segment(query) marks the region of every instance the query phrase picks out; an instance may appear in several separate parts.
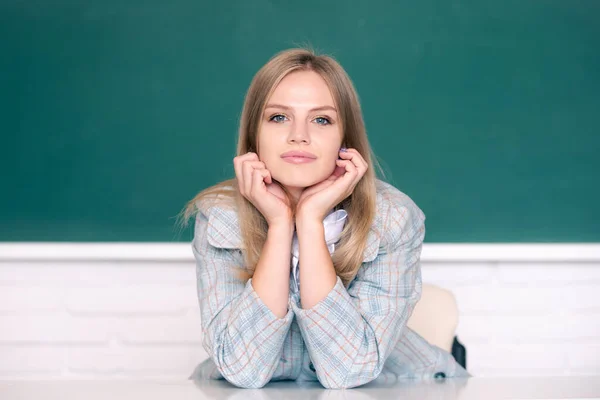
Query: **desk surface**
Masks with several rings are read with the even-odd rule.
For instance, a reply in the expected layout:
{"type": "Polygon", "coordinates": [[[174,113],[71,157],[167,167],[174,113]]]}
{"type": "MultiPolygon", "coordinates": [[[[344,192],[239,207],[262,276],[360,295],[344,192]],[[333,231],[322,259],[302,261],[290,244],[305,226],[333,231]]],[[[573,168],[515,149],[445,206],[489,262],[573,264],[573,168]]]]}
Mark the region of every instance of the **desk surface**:
{"type": "Polygon", "coordinates": [[[66,400],[77,399],[146,400],[169,399],[183,400],[220,399],[242,400],[321,399],[331,400],[340,399],[374,400],[387,399],[451,400],[484,399],[488,400],[501,399],[600,399],[600,376],[594,377],[542,377],[520,378],[472,378],[465,380],[450,379],[439,382],[418,383],[414,382],[396,382],[369,384],[358,388],[343,390],[325,390],[318,383],[274,382],[261,389],[238,389],[223,381],[202,382],[158,380],[154,381],[112,380],[46,380],[0,381],[0,399],[15,400],[52,400],[57,399],[66,400]]]}

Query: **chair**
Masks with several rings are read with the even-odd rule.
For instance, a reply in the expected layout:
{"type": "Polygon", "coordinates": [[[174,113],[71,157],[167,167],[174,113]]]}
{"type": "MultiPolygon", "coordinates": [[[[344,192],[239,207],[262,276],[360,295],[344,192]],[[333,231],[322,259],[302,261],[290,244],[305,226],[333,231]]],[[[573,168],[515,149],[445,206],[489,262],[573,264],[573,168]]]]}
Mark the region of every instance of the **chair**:
{"type": "Polygon", "coordinates": [[[447,351],[451,354],[460,365],[466,368],[466,349],[463,344],[459,342],[455,334],[458,323],[458,309],[454,295],[449,291],[434,285],[428,284],[423,284],[421,298],[417,304],[408,322],[408,326],[430,343],[447,351]]]}

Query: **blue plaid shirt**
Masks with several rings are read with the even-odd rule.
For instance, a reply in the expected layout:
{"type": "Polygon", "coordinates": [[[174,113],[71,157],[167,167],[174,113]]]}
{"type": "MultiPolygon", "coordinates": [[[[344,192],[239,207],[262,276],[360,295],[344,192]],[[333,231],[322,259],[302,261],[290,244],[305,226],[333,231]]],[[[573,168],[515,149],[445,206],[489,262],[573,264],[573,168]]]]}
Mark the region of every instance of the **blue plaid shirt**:
{"type": "Polygon", "coordinates": [[[231,208],[214,206],[198,212],[195,224],[195,234],[192,246],[197,265],[197,285],[202,324],[203,345],[210,358],[199,364],[191,375],[190,379],[225,379],[237,386],[251,388],[261,387],[273,380],[318,380],[325,388],[349,388],[365,384],[375,379],[429,379],[440,376],[451,377],[469,375],[449,353],[430,344],[406,325],[421,293],[420,255],[425,232],[425,215],[408,196],[385,182],[377,181],[376,216],[369,234],[362,264],[355,279],[346,288],[338,276],[337,282],[327,297],[310,309],[301,309],[299,293],[290,278],[289,308],[285,317],[279,318],[264,304],[253,288],[251,281],[243,281],[239,272],[243,269],[242,240],[236,212],[231,208]]]}

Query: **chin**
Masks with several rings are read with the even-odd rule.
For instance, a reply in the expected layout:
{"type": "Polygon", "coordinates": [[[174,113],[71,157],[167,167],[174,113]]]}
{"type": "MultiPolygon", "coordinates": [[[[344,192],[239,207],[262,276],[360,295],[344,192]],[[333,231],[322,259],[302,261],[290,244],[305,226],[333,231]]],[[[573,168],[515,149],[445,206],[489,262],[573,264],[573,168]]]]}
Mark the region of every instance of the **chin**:
{"type": "Polygon", "coordinates": [[[275,178],[279,183],[286,187],[291,188],[301,188],[303,189],[313,185],[319,182],[318,180],[307,178],[292,179],[290,178],[275,178]]]}
{"type": "Polygon", "coordinates": [[[274,173],[273,178],[278,181],[278,182],[286,187],[305,188],[316,184],[326,179],[326,177],[315,177],[314,174],[306,173],[302,174],[288,174],[276,176],[274,173]]]}
{"type": "Polygon", "coordinates": [[[299,165],[294,165],[281,162],[266,163],[267,168],[271,171],[272,177],[275,180],[286,187],[305,188],[316,184],[325,180],[332,174],[334,169],[330,169],[330,167],[323,163],[319,162],[313,164],[299,165]]]}

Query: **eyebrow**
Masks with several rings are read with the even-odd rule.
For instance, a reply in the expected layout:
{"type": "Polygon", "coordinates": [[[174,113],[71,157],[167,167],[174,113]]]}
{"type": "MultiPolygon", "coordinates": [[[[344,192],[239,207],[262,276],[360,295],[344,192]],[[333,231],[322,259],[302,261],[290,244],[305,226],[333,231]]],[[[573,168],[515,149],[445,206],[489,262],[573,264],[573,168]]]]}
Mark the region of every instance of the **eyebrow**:
{"type": "MultiPolygon", "coordinates": [[[[316,111],[331,110],[337,113],[337,111],[335,107],[327,105],[323,106],[321,106],[313,108],[309,110],[311,112],[316,111]]],[[[287,106],[279,104],[268,104],[265,108],[265,109],[272,108],[279,108],[287,110],[290,110],[291,108],[287,106]]]]}

